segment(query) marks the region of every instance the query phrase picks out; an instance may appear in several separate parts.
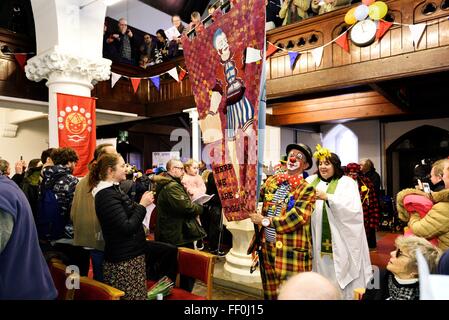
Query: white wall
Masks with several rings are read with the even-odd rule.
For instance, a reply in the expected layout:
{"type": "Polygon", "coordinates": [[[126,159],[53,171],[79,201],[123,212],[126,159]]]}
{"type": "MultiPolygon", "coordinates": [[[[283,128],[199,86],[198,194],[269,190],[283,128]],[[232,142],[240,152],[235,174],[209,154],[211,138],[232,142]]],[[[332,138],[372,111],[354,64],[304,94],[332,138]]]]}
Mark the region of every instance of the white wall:
{"type": "Polygon", "coordinates": [[[385,132],[385,148],[387,148],[396,140],[401,136],[411,130],[424,125],[429,125],[442,128],[442,129],[449,130],[449,118],[444,118],[440,119],[436,119],[422,120],[411,121],[393,122],[384,124],[385,132]]]}
{"type": "Polygon", "coordinates": [[[172,26],[171,21],[171,16],[137,0],[126,0],[118,3],[107,8],[106,16],[108,16],[116,20],[122,18],[126,18],[129,25],[143,31],[154,35],[158,29],[166,30],[172,26]]]}
{"type": "Polygon", "coordinates": [[[11,164],[11,173],[14,174],[14,164],[22,155],[24,160],[28,162],[32,159],[36,158],[40,158],[42,151],[48,148],[48,119],[37,119],[39,120],[28,121],[20,124],[15,138],[10,138],[0,137],[0,156],[11,164]]]}

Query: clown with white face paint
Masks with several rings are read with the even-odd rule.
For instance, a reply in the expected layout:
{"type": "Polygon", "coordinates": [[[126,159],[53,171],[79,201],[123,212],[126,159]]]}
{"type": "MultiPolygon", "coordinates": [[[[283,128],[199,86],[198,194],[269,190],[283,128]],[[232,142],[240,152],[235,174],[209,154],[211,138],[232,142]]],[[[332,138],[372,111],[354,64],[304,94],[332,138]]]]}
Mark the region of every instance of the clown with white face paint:
{"type": "MultiPolygon", "coordinates": [[[[279,287],[287,278],[297,273],[312,270],[312,247],[310,225],[310,218],[315,202],[315,189],[307,183],[303,177],[303,172],[312,166],[312,153],[309,147],[301,143],[287,145],[286,152],[288,156],[287,163],[287,172],[279,172],[268,178],[261,188],[260,196],[263,200],[262,211],[249,214],[253,224],[262,225],[260,246],[262,254],[261,265],[261,273],[265,299],[276,299],[279,287]]],[[[254,248],[251,243],[250,248],[254,248]]]]}

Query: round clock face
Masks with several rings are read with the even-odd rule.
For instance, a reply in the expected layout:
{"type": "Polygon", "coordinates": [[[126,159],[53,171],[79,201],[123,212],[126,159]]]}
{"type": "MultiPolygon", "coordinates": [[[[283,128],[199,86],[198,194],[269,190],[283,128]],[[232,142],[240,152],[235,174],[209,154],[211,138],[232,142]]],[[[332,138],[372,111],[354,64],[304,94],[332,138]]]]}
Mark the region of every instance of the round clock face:
{"type": "Polygon", "coordinates": [[[351,41],[356,45],[360,47],[368,46],[374,42],[376,36],[377,28],[377,24],[373,21],[368,19],[366,20],[360,21],[355,24],[351,30],[351,41]]]}

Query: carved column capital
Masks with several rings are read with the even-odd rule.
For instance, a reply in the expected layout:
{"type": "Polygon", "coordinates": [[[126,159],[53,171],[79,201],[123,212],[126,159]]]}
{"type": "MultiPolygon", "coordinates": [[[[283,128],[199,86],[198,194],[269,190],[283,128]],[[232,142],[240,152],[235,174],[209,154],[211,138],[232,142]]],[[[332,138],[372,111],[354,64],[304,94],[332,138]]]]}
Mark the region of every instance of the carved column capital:
{"type": "Polygon", "coordinates": [[[44,79],[50,79],[50,76],[55,73],[65,77],[82,78],[94,84],[99,81],[108,80],[110,76],[111,68],[111,61],[107,59],[101,58],[96,59],[81,57],[59,52],[56,50],[52,50],[52,51],[36,56],[28,60],[25,70],[27,78],[33,81],[39,82],[44,79]]]}

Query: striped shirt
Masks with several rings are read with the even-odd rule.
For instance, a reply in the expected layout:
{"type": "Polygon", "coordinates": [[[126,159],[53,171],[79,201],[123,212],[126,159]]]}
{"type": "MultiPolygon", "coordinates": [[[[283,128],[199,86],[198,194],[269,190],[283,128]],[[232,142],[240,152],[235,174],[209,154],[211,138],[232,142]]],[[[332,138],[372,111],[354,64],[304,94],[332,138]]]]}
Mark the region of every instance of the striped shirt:
{"type": "MultiPolygon", "coordinates": [[[[281,185],[280,185],[273,197],[273,204],[276,204],[275,210],[273,210],[272,206],[269,206],[267,213],[267,217],[275,217],[279,215],[283,206],[286,205],[285,200],[290,190],[290,184],[285,182],[281,185]]],[[[268,242],[276,242],[276,233],[275,228],[270,226],[265,228],[265,237],[268,242]]]]}

